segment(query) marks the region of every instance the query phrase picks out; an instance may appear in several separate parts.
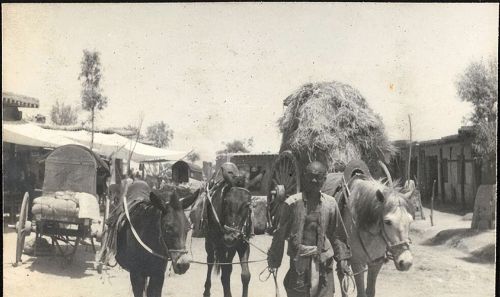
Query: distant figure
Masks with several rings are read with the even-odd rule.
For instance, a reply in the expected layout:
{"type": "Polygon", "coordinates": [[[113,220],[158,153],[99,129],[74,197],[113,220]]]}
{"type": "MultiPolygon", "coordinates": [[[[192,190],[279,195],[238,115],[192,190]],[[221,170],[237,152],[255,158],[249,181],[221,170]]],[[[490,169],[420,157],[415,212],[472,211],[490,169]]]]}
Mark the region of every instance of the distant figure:
{"type": "Polygon", "coordinates": [[[249,180],[246,186],[248,190],[253,191],[257,191],[261,189],[262,184],[262,180],[266,170],[262,170],[260,166],[252,166],[250,170],[249,179],[249,180]]]}
{"type": "Polygon", "coordinates": [[[161,181],[160,185],[160,189],[162,189],[166,187],[166,182],[164,178],[162,178],[161,181]]]}
{"type": "Polygon", "coordinates": [[[129,185],[131,185],[134,181],[132,170],[129,170],[127,175],[126,178],[126,183],[129,185]]]}

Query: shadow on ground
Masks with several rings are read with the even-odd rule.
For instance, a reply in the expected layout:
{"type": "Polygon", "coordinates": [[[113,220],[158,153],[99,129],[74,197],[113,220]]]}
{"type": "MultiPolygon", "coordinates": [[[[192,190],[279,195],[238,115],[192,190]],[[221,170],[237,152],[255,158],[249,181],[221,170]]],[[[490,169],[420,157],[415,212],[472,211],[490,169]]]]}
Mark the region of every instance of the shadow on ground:
{"type": "Polygon", "coordinates": [[[92,252],[86,251],[84,247],[79,247],[72,261],[70,262],[66,261],[63,257],[54,254],[50,255],[33,257],[29,258],[23,265],[31,265],[27,268],[32,271],[36,271],[41,273],[54,275],[71,278],[79,278],[88,277],[93,275],[90,271],[94,269],[93,261],[95,256],[92,252]]]}
{"type": "Polygon", "coordinates": [[[432,246],[447,244],[450,240],[452,241],[451,245],[457,246],[453,242],[453,240],[457,242],[465,238],[475,236],[484,232],[484,231],[475,230],[468,228],[459,228],[455,229],[449,229],[443,230],[438,233],[433,237],[426,240],[422,243],[423,245],[432,246]]]}
{"type": "Polygon", "coordinates": [[[490,244],[478,249],[473,251],[469,257],[466,257],[460,258],[468,262],[473,263],[494,263],[495,261],[495,257],[496,249],[495,244],[490,244]]]}

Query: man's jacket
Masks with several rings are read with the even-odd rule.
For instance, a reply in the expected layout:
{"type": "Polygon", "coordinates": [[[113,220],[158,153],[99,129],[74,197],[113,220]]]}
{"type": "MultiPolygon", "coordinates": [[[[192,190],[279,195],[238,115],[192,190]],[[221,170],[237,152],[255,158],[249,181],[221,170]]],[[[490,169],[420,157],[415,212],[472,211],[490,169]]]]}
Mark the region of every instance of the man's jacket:
{"type": "MultiPolygon", "coordinates": [[[[280,219],[278,227],[274,234],[271,246],[268,253],[268,264],[275,269],[281,265],[284,248],[284,241],[288,239],[288,249],[287,254],[292,258],[296,258],[298,252],[302,247],[302,242],[305,218],[307,214],[307,210],[306,205],[307,201],[301,192],[287,198],[280,208],[280,219]]],[[[316,210],[320,212],[320,224],[317,251],[320,251],[319,255],[321,263],[332,257],[337,261],[348,259],[352,256],[347,241],[347,233],[343,224],[338,206],[334,198],[321,192],[321,197],[316,210]]]]}

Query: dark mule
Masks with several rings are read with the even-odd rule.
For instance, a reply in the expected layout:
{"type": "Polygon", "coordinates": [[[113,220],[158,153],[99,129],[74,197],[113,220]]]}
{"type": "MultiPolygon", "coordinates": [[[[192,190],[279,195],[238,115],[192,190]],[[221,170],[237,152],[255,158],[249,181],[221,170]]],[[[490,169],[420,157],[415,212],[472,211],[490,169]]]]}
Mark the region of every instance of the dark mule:
{"type": "Polygon", "coordinates": [[[166,193],[152,192],[148,185],[142,181],[136,181],[125,190],[131,222],[123,216],[123,207],[120,215],[123,226],[118,229],[116,240],[117,253],[115,257],[120,266],[129,271],[134,295],[136,297],[142,297],[145,291],[148,297],[160,297],[165,277],[165,273],[168,260],[172,260],[173,271],[177,274],[184,274],[189,267],[190,262],[185,245],[187,233],[190,225],[183,209],[191,205],[197,196],[198,192],[190,197],[179,200],[176,193],[166,193]],[[131,224],[138,235],[133,235],[131,224]],[[143,241],[141,245],[138,240],[143,241]]]}
{"type": "Polygon", "coordinates": [[[203,296],[210,296],[211,280],[211,275],[214,264],[217,272],[221,269],[221,279],[224,293],[224,297],[232,297],[230,287],[230,278],[233,266],[224,263],[231,263],[237,251],[242,267],[241,279],[243,286],[242,297],[248,297],[248,285],[251,277],[247,261],[248,261],[250,251],[248,240],[252,233],[251,212],[251,195],[249,191],[243,188],[226,186],[215,191],[212,196],[211,202],[206,203],[207,221],[205,237],[205,248],[207,256],[208,269],[203,296]]]}
{"type": "MultiPolygon", "coordinates": [[[[391,181],[388,186],[373,178],[362,175],[354,175],[343,190],[346,199],[340,201],[342,217],[348,232],[352,255],[350,261],[355,277],[358,297],[375,296],[375,290],[376,280],[387,254],[393,259],[396,269],[402,271],[406,271],[412,266],[413,260],[412,254],[409,248],[409,233],[410,225],[413,220],[414,212],[412,203],[408,200],[413,192],[401,193],[401,187],[393,186],[391,181]],[[366,291],[365,284],[364,271],[368,265],[368,273],[366,291]]],[[[344,275],[340,272],[338,276],[341,283],[344,275]]],[[[347,296],[343,291],[342,297],[347,296]]]]}

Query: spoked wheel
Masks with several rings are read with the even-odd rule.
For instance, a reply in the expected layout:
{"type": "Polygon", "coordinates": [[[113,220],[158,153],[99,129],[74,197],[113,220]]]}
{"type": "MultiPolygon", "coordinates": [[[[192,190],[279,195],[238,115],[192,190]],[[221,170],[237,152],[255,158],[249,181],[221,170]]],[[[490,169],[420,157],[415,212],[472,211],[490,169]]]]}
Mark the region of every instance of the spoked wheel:
{"type": "Polygon", "coordinates": [[[28,216],[29,206],[29,194],[26,192],[23,199],[19,216],[19,219],[16,225],[17,235],[16,258],[14,265],[15,266],[22,262],[21,258],[23,252],[25,241],[26,236],[30,235],[32,222],[27,220],[28,216]]]}
{"type": "Polygon", "coordinates": [[[287,150],[282,152],[274,163],[272,168],[270,185],[268,193],[268,220],[267,233],[272,234],[276,228],[279,221],[279,209],[281,204],[285,199],[294,194],[300,192],[300,171],[299,164],[292,152],[287,150]]]}
{"type": "Polygon", "coordinates": [[[53,244],[54,242],[60,254],[64,259],[66,264],[70,264],[72,262],[74,254],[75,254],[78,246],[81,240],[81,237],[77,237],[74,239],[72,239],[68,236],[51,236],[53,244]],[[64,242],[65,244],[63,247],[60,243],[60,242],[64,242]]]}

